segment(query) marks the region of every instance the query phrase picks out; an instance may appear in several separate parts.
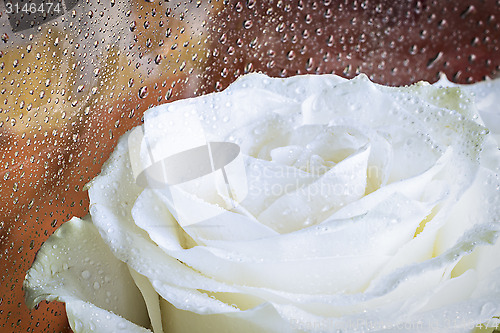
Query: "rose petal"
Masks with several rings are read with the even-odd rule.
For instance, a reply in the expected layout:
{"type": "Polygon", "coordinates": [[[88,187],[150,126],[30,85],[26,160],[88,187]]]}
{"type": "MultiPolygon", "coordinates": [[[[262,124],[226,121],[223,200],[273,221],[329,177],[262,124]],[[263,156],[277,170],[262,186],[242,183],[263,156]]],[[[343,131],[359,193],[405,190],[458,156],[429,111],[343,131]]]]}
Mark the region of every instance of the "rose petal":
{"type": "MultiPolygon", "coordinates": [[[[87,325],[92,325],[101,332],[108,332],[105,327],[116,327],[122,325],[134,327],[136,331],[147,331],[131,323],[144,327],[149,327],[149,319],[146,307],[141,295],[128,271],[127,265],[116,259],[101,238],[98,232],[90,221],[74,218],[61,226],[44,244],[38,254],[32,268],[28,271],[24,286],[27,304],[32,308],[43,299],[51,300],[55,299],[65,302],[68,310],[76,309],[74,313],[68,313],[70,319],[75,321],[74,326],[79,321],[87,325]]],[[[72,326],[76,331],[80,331],[76,327],[72,326]]]]}
{"type": "Polygon", "coordinates": [[[290,261],[301,259],[337,256],[349,256],[363,254],[391,254],[403,244],[413,238],[415,230],[423,218],[429,214],[433,204],[424,204],[411,200],[399,194],[394,194],[374,207],[368,213],[343,220],[337,219],[329,219],[316,226],[303,229],[289,234],[243,242],[230,240],[221,241],[217,240],[206,240],[206,245],[232,253],[236,253],[256,261],[290,261]],[[397,233],[401,237],[391,237],[397,233]],[[377,233],[377,237],[372,236],[377,233]]]}
{"type": "Polygon", "coordinates": [[[386,262],[390,255],[403,244],[412,238],[416,228],[424,217],[429,214],[431,205],[423,205],[405,198],[393,196],[373,209],[367,214],[348,221],[326,221],[319,226],[276,237],[252,241],[219,241],[205,240],[207,247],[198,247],[185,251],[169,251],[170,254],[194,268],[227,283],[275,289],[298,293],[315,293],[319,287],[325,295],[337,291],[354,292],[360,290],[372,275],[386,262]],[[290,274],[299,266],[302,271],[309,274],[290,274]],[[363,273],[353,274],[363,266],[363,273]],[[392,237],[395,233],[402,236],[397,238],[392,237]],[[376,238],[372,236],[375,232],[379,233],[376,238]]]}
{"type": "Polygon", "coordinates": [[[152,242],[147,233],[134,223],[131,212],[134,203],[140,191],[135,191],[139,187],[135,184],[127,152],[127,135],[124,135],[119,141],[117,146],[110,159],[114,164],[105,164],[100,175],[94,179],[92,186],[89,190],[89,195],[91,203],[90,209],[94,225],[99,229],[101,236],[117,258],[127,263],[132,269],[148,278],[158,293],[180,309],[187,308],[186,299],[191,299],[193,303],[200,304],[200,311],[230,312],[236,309],[195,290],[204,290],[212,292],[238,292],[233,287],[211,279],[185,265],[167,254],[160,248],[152,242]]]}
{"type": "MultiPolygon", "coordinates": [[[[88,332],[105,333],[119,331],[135,333],[150,333],[153,331],[137,325],[111,312],[98,307],[91,303],[76,299],[71,299],[66,302],[66,313],[68,317],[69,323],[74,333],[84,333],[88,332]]],[[[135,308],[137,304],[131,303],[131,305],[135,308]]]]}
{"type": "Polygon", "coordinates": [[[500,194],[498,189],[500,188],[500,180],[499,175],[488,169],[481,167],[475,180],[471,187],[465,191],[459,201],[454,206],[448,217],[448,222],[440,230],[435,246],[434,253],[438,254],[442,253],[451,246],[456,243],[459,238],[467,230],[477,225],[488,223],[500,223],[500,194]]]}
{"type": "Polygon", "coordinates": [[[198,313],[178,309],[167,302],[163,300],[162,307],[162,317],[164,321],[164,326],[169,328],[172,332],[187,333],[201,333],[210,332],[231,333],[235,332],[248,333],[258,333],[262,332],[277,333],[284,332],[297,333],[300,331],[293,329],[292,325],[282,319],[271,304],[263,304],[249,310],[236,312],[206,315],[196,314],[198,313]]]}
{"type": "MultiPolygon", "coordinates": [[[[338,163],[368,144],[369,142],[368,138],[355,127],[318,125],[306,125],[298,128],[290,133],[289,145],[298,145],[306,147],[302,152],[302,156],[298,157],[299,160],[309,160],[311,155],[317,155],[321,157],[326,161],[338,163]]],[[[300,163],[296,161],[295,166],[300,163]]]]}
{"type": "MultiPolygon", "coordinates": [[[[241,255],[221,251],[214,248],[197,246],[185,250],[180,247],[176,232],[175,225],[154,225],[162,223],[162,220],[150,213],[137,215],[136,219],[139,225],[143,226],[150,234],[153,240],[169,255],[181,261],[194,269],[229,285],[249,285],[291,290],[317,289],[320,283],[314,283],[306,276],[299,275],[291,279],[286,277],[296,269],[297,265],[307,266],[312,275],[317,270],[319,275],[323,275],[326,283],[333,288],[346,288],[346,284],[354,285],[353,281],[345,278],[347,271],[355,267],[370,266],[374,270],[388,259],[383,256],[379,259],[373,256],[362,257],[356,258],[350,255],[346,258],[327,258],[314,260],[310,258],[295,259],[289,262],[253,262],[260,259],[255,259],[250,262],[244,258],[239,259],[241,255]],[[331,272],[322,273],[327,265],[331,268],[331,272]],[[339,267],[346,267],[344,274],[339,267]],[[289,281],[283,284],[283,280],[289,281]]],[[[140,210],[151,211],[146,204],[156,205],[154,197],[144,196],[140,210]]],[[[210,229],[210,225],[196,225],[189,226],[189,228],[199,229],[196,235],[208,233],[203,228],[210,229]]],[[[359,275],[362,280],[361,284],[366,283],[367,275],[359,275]]],[[[231,215],[226,211],[228,217],[227,222],[232,223],[231,215]]],[[[209,240],[201,239],[202,242],[209,243],[209,240]]],[[[218,217],[223,221],[224,215],[218,217]]],[[[264,257],[269,257],[268,251],[264,257]]],[[[175,280],[174,276],[168,280],[175,280]]],[[[239,231],[235,231],[237,236],[239,231]]]]}
{"type": "Polygon", "coordinates": [[[470,295],[477,286],[477,274],[470,272],[447,282],[442,282],[443,276],[466,249],[470,239],[480,235],[481,242],[491,242],[488,230],[474,230],[461,240],[460,244],[456,246],[445,255],[438,259],[433,259],[413,267],[401,270],[388,279],[379,280],[378,287],[369,289],[365,294],[321,296],[302,295],[300,302],[272,302],[280,314],[290,322],[294,321],[303,328],[311,327],[344,329],[348,332],[353,331],[352,323],[365,326],[373,324],[381,326],[370,328],[375,331],[383,331],[382,324],[388,327],[406,323],[415,324],[423,321],[424,332],[434,329],[445,331],[455,323],[470,328],[475,324],[487,321],[496,314],[500,306],[499,296],[500,288],[492,294],[491,283],[498,280],[499,268],[491,278],[488,287],[483,286],[484,294],[477,294],[471,299],[470,295]],[[452,292],[453,298],[439,297],[452,292]],[[397,275],[401,276],[393,280],[397,275]]]}
{"type": "Polygon", "coordinates": [[[262,211],[266,209],[286,192],[292,192],[299,188],[306,186],[318,178],[317,176],[291,166],[278,164],[278,163],[247,157],[246,162],[247,177],[249,189],[247,197],[242,201],[241,205],[253,215],[258,216],[262,211]]]}
{"type": "Polygon", "coordinates": [[[160,303],[160,296],[156,292],[152,286],[150,281],[144,276],[138,273],[131,269],[129,269],[131,275],[136,285],[139,289],[144,299],[148,312],[153,330],[153,332],[158,333],[162,333],[163,331],[161,316],[160,303]]]}
{"type": "Polygon", "coordinates": [[[471,85],[458,85],[448,81],[444,74],[437,83],[434,84],[440,87],[451,87],[458,86],[462,90],[470,93],[473,97],[480,116],[485,125],[490,131],[496,141],[497,146],[500,146],[500,94],[497,93],[500,91],[500,79],[491,80],[487,80],[471,85]]]}
{"type": "MultiPolygon", "coordinates": [[[[206,239],[214,239],[219,240],[230,239],[240,241],[251,239],[256,239],[276,235],[276,232],[264,226],[250,216],[246,216],[228,211],[199,199],[187,193],[183,193],[190,202],[190,210],[194,211],[200,216],[207,216],[210,217],[194,224],[189,224],[183,228],[198,244],[206,239]]],[[[135,222],[138,226],[147,231],[152,240],[164,249],[180,249],[182,244],[187,243],[181,239],[183,231],[171,214],[169,208],[172,204],[168,199],[164,197],[160,191],[145,190],[138,198],[132,210],[132,214],[135,222]]]]}
{"type": "Polygon", "coordinates": [[[352,155],[333,167],[316,181],[303,188],[300,188],[291,193],[285,193],[258,216],[257,219],[262,223],[281,233],[286,233],[301,229],[310,224],[316,224],[320,222],[333,211],[354,201],[360,198],[364,195],[366,188],[367,165],[370,152],[369,147],[366,147],[357,153],[352,155]]]}
{"type": "MultiPolygon", "coordinates": [[[[219,141],[228,139],[233,134],[233,140],[238,137],[245,138],[246,143],[254,144],[254,140],[262,140],[262,133],[253,133],[256,124],[269,122],[275,119],[280,119],[280,115],[285,117],[290,114],[296,113],[297,106],[295,102],[288,97],[268,91],[260,85],[253,88],[249,85],[247,89],[241,90],[238,85],[247,83],[253,79],[251,75],[247,78],[239,80],[229,88],[217,94],[210,94],[192,99],[186,99],[152,108],[145,115],[145,130],[152,146],[161,147],[170,144],[166,138],[165,129],[161,125],[170,126],[172,117],[170,114],[176,114],[182,117],[186,114],[198,116],[207,141],[219,141]],[[242,113],[246,117],[241,117],[242,113]]],[[[247,152],[243,146],[243,152],[247,152]]],[[[161,153],[161,149],[156,150],[161,153]]]]}
{"type": "Polygon", "coordinates": [[[381,202],[385,200],[393,194],[398,193],[410,199],[423,202],[436,202],[444,198],[449,188],[445,186],[442,182],[439,182],[439,191],[435,188],[433,193],[429,193],[425,190],[439,174],[442,173],[451,162],[453,151],[447,150],[434,165],[420,174],[408,178],[400,181],[389,184],[370,194],[342,208],[329,218],[342,219],[365,214],[381,202]]]}

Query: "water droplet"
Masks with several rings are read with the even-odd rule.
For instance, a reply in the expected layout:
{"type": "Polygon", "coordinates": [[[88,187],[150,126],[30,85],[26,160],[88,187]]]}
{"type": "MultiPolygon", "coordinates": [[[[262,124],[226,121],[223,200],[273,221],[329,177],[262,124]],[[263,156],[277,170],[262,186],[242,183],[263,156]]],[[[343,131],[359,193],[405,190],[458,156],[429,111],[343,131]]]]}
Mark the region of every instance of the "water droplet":
{"type": "Polygon", "coordinates": [[[136,22],[134,21],[133,20],[130,24],[129,28],[132,33],[135,29],[136,27],[136,22]]]}
{"type": "Polygon", "coordinates": [[[246,74],[252,71],[254,67],[253,68],[253,63],[249,62],[251,63],[247,63],[245,66],[244,70],[245,74],[246,74]]]}
{"type": "Polygon", "coordinates": [[[227,36],[224,32],[219,39],[219,41],[221,44],[225,44],[227,41],[227,36]]]}
{"type": "Polygon", "coordinates": [[[494,303],[489,302],[485,304],[484,304],[481,309],[481,316],[484,317],[493,317],[496,313],[497,308],[494,303]]]}
{"type": "Polygon", "coordinates": [[[144,98],[148,96],[148,90],[147,86],[144,86],[140,88],[138,94],[139,98],[143,99],[144,98]]]}
{"type": "Polygon", "coordinates": [[[308,58],[306,64],[306,70],[308,71],[312,70],[313,66],[314,66],[314,62],[313,58],[308,58]]]}
{"type": "Polygon", "coordinates": [[[91,275],[91,274],[88,270],[84,270],[81,274],[82,278],[85,279],[89,279],[91,275]]]}
{"type": "Polygon", "coordinates": [[[165,96],[165,99],[168,100],[171,98],[173,90],[171,89],[173,88],[169,88],[165,96]]]}
{"type": "Polygon", "coordinates": [[[78,320],[75,319],[74,322],[74,328],[76,332],[77,330],[77,332],[82,330],[83,326],[82,322],[78,320]]]}
{"type": "Polygon", "coordinates": [[[312,16],[310,14],[306,14],[305,19],[306,24],[310,24],[312,21],[312,16]]]}
{"type": "Polygon", "coordinates": [[[243,23],[243,27],[246,29],[250,29],[253,25],[253,24],[252,20],[245,20],[243,23]]]}

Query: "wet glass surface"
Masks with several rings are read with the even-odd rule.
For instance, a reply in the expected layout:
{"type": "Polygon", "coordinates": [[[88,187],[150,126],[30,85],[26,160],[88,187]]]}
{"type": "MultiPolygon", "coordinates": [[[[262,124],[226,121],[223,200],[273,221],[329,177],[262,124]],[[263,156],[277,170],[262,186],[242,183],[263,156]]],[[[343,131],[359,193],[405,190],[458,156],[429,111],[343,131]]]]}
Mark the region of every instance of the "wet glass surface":
{"type": "Polygon", "coordinates": [[[239,76],[251,72],[261,72],[278,77],[306,74],[334,73],[350,78],[364,72],[375,82],[391,85],[405,85],[421,80],[435,82],[443,72],[454,82],[471,83],[498,76],[500,69],[500,2],[491,0],[473,3],[450,1],[406,1],[395,4],[391,1],[257,1],[79,0],[53,1],[50,10],[46,1],[31,1],[36,7],[24,7],[26,1],[0,1],[0,194],[0,265],[2,269],[0,304],[0,332],[57,332],[69,330],[62,303],[42,303],[31,312],[24,303],[22,281],[40,246],[56,228],[73,216],[87,215],[89,202],[84,186],[98,173],[121,135],[141,122],[144,111],[155,105],[224,89],[239,76]]]}

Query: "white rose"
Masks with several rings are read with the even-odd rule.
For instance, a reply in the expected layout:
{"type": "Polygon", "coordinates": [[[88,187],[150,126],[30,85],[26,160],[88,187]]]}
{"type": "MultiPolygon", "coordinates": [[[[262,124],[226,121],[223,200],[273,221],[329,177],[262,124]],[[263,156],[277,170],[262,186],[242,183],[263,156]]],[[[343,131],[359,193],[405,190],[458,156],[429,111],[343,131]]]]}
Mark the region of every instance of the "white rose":
{"type": "MultiPolygon", "coordinates": [[[[29,307],[44,299],[64,301],[74,332],[110,332],[121,329],[130,332],[358,332],[368,331],[469,332],[478,324],[496,325],[493,317],[500,314],[500,241],[496,241],[500,228],[500,154],[494,140],[480,121],[470,95],[457,88],[440,89],[424,83],[399,89],[373,84],[363,75],[349,81],[332,75],[272,79],[258,74],[242,77],[223,92],[175,102],[148,110],[143,127],[124,136],[98,177],[90,184],[90,218],[66,222],[41,248],[24,284],[29,307]],[[176,170],[176,176],[201,172],[197,179],[168,183],[173,172],[151,167],[170,164],[171,158],[209,142],[237,143],[242,153],[225,162],[226,180],[217,164],[214,172],[205,172],[203,158],[176,170]]],[[[212,165],[218,155],[212,148],[212,165]]]]}

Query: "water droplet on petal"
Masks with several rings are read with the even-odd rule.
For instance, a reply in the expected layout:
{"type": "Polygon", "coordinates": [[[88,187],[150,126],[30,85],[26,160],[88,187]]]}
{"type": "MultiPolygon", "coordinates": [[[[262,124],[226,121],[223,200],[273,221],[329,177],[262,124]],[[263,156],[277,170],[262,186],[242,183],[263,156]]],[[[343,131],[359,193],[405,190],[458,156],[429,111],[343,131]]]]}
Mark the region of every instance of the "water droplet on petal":
{"type": "Polygon", "coordinates": [[[84,270],[81,274],[82,278],[85,279],[89,279],[91,275],[91,274],[88,270],[84,270]]]}

